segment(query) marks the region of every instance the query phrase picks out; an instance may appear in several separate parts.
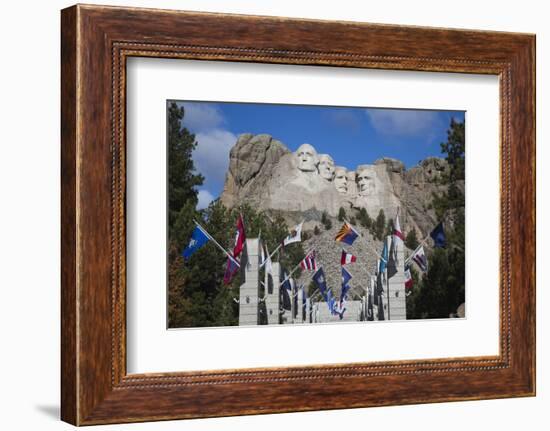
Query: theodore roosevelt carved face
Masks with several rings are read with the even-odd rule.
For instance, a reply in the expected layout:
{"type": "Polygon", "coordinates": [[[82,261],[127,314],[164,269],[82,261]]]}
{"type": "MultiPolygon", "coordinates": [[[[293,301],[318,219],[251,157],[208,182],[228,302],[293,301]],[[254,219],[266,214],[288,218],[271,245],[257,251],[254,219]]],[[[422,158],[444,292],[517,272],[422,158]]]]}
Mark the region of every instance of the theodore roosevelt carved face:
{"type": "Polygon", "coordinates": [[[347,193],[348,188],[347,179],[347,174],[346,176],[347,171],[346,168],[339,166],[335,168],[334,180],[334,184],[338,192],[343,194],[347,193]]]}
{"type": "Polygon", "coordinates": [[[374,173],[370,166],[366,165],[361,165],[357,167],[356,175],[356,179],[359,196],[366,196],[374,192],[374,173]]]}
{"type": "Polygon", "coordinates": [[[309,144],[303,144],[296,150],[297,164],[299,171],[310,172],[317,170],[318,158],[317,153],[314,147],[309,144]]]}
{"type": "Polygon", "coordinates": [[[334,161],[330,155],[326,154],[320,154],[319,157],[319,163],[318,167],[320,176],[328,181],[332,181],[334,176],[335,167],[334,166],[334,161]]]}

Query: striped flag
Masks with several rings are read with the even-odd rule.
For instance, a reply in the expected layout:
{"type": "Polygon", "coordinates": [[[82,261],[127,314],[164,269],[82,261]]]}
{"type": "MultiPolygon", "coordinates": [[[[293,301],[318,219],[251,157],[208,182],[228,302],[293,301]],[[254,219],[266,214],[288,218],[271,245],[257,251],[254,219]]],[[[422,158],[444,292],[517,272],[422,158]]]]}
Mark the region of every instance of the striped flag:
{"type": "Polygon", "coordinates": [[[315,250],[310,251],[300,263],[300,267],[305,270],[311,271],[315,271],[318,269],[315,257],[315,250]]]}
{"type": "Polygon", "coordinates": [[[417,264],[420,269],[424,272],[428,271],[428,263],[426,255],[423,246],[420,246],[412,256],[412,260],[417,264]]]}
{"type": "Polygon", "coordinates": [[[343,265],[356,262],[356,256],[352,255],[352,254],[347,252],[344,250],[342,250],[341,261],[341,265],[343,265]]]}

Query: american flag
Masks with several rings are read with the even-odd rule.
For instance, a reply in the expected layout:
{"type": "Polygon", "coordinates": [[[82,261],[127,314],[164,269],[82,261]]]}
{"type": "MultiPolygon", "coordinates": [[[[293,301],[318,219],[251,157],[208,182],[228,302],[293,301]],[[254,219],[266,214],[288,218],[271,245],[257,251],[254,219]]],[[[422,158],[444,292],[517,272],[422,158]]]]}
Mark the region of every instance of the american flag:
{"type": "Polygon", "coordinates": [[[305,270],[311,271],[315,271],[318,269],[315,257],[315,250],[311,250],[300,263],[300,267],[305,270]]]}

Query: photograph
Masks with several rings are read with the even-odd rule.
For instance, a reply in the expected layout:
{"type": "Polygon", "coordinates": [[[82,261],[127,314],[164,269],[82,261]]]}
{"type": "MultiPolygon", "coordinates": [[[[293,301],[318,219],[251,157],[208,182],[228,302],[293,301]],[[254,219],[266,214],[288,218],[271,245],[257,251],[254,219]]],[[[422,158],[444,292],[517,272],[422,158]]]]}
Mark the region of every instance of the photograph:
{"type": "Polygon", "coordinates": [[[168,329],[266,325],[360,323],[401,320],[466,318],[465,295],[465,112],[444,110],[174,100],[166,101],[167,189],[167,325],[168,329]]]}

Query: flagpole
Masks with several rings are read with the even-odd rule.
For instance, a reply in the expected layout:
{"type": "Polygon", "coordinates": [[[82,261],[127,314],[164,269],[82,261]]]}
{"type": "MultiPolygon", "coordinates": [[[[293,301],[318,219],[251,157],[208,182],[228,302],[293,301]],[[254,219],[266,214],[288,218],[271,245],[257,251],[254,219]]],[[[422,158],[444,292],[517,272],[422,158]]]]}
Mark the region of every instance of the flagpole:
{"type": "Polygon", "coordinates": [[[344,220],[344,221],[351,226],[354,231],[358,233],[361,238],[363,238],[368,247],[374,252],[377,257],[381,259],[386,263],[387,263],[386,259],[385,259],[380,255],[378,253],[374,247],[368,242],[366,237],[356,229],[355,228],[345,217],[344,220]]]}
{"type": "Polygon", "coordinates": [[[264,266],[267,261],[267,260],[271,259],[274,254],[282,247],[282,244],[279,244],[268,257],[269,258],[265,259],[259,267],[260,270],[263,266],[264,266]]]}
{"type": "MultiPolygon", "coordinates": [[[[292,270],[282,282],[280,282],[279,287],[283,285],[291,276],[298,268],[303,259],[292,269],[292,270]]],[[[305,255],[304,258],[309,255],[310,252],[314,250],[313,248],[311,249],[309,249],[305,255]]]]}
{"type": "Polygon", "coordinates": [[[432,234],[428,234],[421,242],[416,248],[405,260],[405,264],[407,264],[421,247],[426,244],[431,235],[432,234]]]}
{"type": "Polygon", "coordinates": [[[206,229],[199,224],[196,220],[193,220],[194,222],[200,230],[220,248],[228,257],[230,259],[239,267],[240,267],[240,263],[239,262],[235,260],[236,259],[220,245],[206,230],[206,229]]]}

